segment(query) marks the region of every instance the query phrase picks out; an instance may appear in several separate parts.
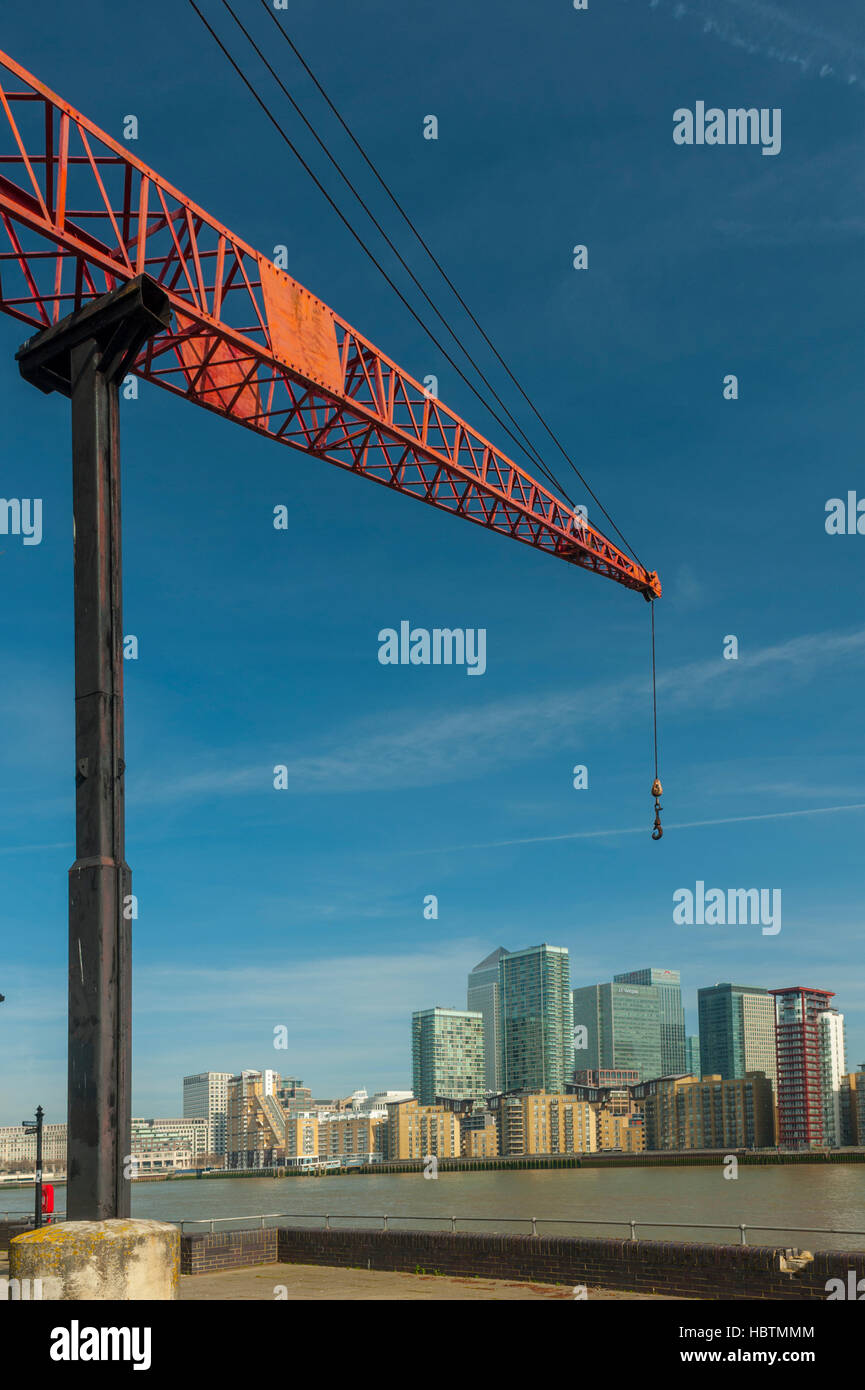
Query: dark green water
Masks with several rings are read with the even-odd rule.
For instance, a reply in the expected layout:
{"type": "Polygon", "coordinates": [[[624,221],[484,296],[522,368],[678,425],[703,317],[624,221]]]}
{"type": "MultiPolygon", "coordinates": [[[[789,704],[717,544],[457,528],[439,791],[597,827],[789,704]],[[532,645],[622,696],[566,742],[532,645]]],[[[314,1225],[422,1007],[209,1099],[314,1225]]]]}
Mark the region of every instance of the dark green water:
{"type": "MultiPolygon", "coordinates": [[[[720,1167],[577,1169],[542,1171],[495,1171],[444,1173],[434,1181],[415,1173],[322,1178],[187,1180],[135,1184],[133,1188],[133,1215],[174,1221],[228,1217],[217,1229],[256,1224],[262,1215],[313,1226],[315,1215],[330,1214],[333,1225],[362,1226],[381,1224],[376,1218],[387,1212],[392,1228],[450,1229],[450,1216],[459,1216],[458,1231],[530,1232],[529,1217],[548,1218],[537,1227],[540,1234],[628,1235],[628,1229],[605,1223],[633,1220],[658,1224],[638,1228],[640,1238],[719,1241],[738,1241],[737,1231],[714,1232],[699,1223],[772,1227],[748,1232],[748,1243],[793,1246],[808,1249],[865,1249],[865,1236],[805,1234],[804,1227],[865,1231],[865,1165],[822,1165],[786,1167],[740,1167],[737,1180],[725,1180],[720,1167]],[[564,1225],[565,1220],[583,1220],[587,1225],[564,1225]],[[678,1229],[673,1223],[688,1223],[691,1229],[678,1229]]],[[[0,1210],[32,1212],[32,1190],[0,1191],[0,1210]]],[[[62,1215],[66,1189],[57,1187],[58,1214],[62,1215]]],[[[189,1224],[187,1231],[205,1230],[207,1226],[189,1224]]]]}

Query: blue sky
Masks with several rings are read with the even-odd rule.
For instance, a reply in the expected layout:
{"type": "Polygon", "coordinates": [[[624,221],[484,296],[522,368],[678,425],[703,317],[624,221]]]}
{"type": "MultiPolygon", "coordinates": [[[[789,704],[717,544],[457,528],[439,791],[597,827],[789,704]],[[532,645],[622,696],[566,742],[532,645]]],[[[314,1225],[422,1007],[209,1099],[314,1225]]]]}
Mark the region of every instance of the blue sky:
{"type": "MultiPolygon", "coordinates": [[[[649,611],[640,596],[257,437],[148,385],[123,407],[125,630],[139,637],[139,661],[127,663],[127,850],[141,913],[135,925],[134,1113],[178,1113],[183,1073],[271,1066],[303,1077],[319,1096],[410,1083],[409,1013],[435,1003],[464,1005],[465,972],[497,945],[566,944],[575,986],[647,965],[681,969],[690,1030],[696,1031],[696,988],[719,981],[833,989],[848,1021],[848,1066],[865,1059],[862,878],[865,772],[862,738],[865,537],[825,534],[826,500],[865,488],[862,460],[862,113],[865,66],[860,19],[844,3],[751,5],[541,2],[439,0],[435,8],[338,0],[291,7],[291,33],[497,344],[641,557],[665,584],[657,609],[664,841],[652,843],[649,611]],[[696,103],[782,109],[782,152],[673,145],[673,111],[696,103]],[[487,629],[487,671],[379,665],[377,633],[405,619],[415,625],[487,629]],[[783,928],[675,926],[673,893],[696,884],[782,889],[783,928]],[[278,503],[293,511],[287,533],[270,524],[278,503]],[[274,764],[290,767],[289,790],[272,789],[274,764]],[[589,246],[589,270],[572,269],[574,244],[589,246]],[[721,659],[725,635],[739,637],[739,661],[721,659]],[[725,374],[739,376],[739,400],[722,399],[725,374]],[[428,113],[439,116],[439,140],[421,138],[428,113]],[[572,788],[574,764],[589,767],[588,789],[572,788]],[[291,1046],[274,1051],[273,1028],[285,1024],[291,1046]],[[439,897],[438,920],[423,919],[426,894],[439,897]]],[[[0,975],[3,1072],[0,1123],[14,1123],[41,1101],[50,1120],[65,1114],[66,872],[74,857],[70,470],[67,403],[23,384],[13,361],[22,326],[0,317],[1,494],[44,499],[42,545],[0,536],[4,600],[0,610],[0,975]]],[[[46,2],[6,17],[4,49],[117,138],[127,113],[139,116],[138,155],[256,247],[289,246],[289,271],[417,377],[436,373],[442,399],[506,447],[499,431],[369,264],[229,69],[189,6],[160,0],[143,7],[46,2]]],[[[287,47],[267,41],[270,56],[371,197],[375,191],[315,102],[287,47]]],[[[260,37],[273,29],[256,4],[236,0],[260,37]]],[[[466,339],[504,396],[507,384],[466,329],[466,339]]],[[[216,0],[201,1],[223,35],[232,29],[216,0]]],[[[274,107],[295,135],[296,120],[274,94],[274,107]]]]}

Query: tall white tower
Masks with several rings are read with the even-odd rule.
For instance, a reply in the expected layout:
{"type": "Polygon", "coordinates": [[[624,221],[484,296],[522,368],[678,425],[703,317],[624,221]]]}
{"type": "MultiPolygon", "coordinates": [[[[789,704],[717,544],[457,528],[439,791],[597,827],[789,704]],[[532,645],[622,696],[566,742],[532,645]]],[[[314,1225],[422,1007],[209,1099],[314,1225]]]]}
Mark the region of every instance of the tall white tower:
{"type": "Polygon", "coordinates": [[[842,1134],[841,1111],[841,1081],[846,1071],[845,1054],[844,1015],[833,1009],[828,1009],[819,1014],[820,1066],[824,1116],[824,1137],[827,1144],[837,1146],[841,1144],[842,1134]]]}
{"type": "Polygon", "coordinates": [[[227,1084],[231,1073],[209,1071],[183,1078],[183,1117],[206,1119],[208,1123],[208,1152],[224,1156],[227,1148],[227,1084]]]}

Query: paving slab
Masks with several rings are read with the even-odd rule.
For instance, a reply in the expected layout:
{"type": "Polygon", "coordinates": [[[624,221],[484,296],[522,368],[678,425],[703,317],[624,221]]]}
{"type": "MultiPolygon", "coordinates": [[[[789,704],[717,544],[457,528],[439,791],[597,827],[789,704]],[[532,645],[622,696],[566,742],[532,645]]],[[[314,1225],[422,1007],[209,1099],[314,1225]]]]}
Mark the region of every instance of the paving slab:
{"type": "MultiPolygon", "coordinates": [[[[476,1277],[442,1276],[313,1265],[275,1263],[266,1265],[181,1277],[179,1297],[183,1300],[354,1301],[502,1301],[573,1300],[573,1288],[569,1286],[498,1280],[476,1277]]],[[[665,1296],[587,1288],[588,1301],[607,1300],[616,1301],[649,1300],[672,1301],[665,1296]]]]}
{"type": "MultiPolygon", "coordinates": [[[[179,1299],[190,1301],[494,1301],[574,1300],[572,1286],[525,1283],[482,1278],[441,1276],[332,1267],[274,1263],[202,1275],[180,1277],[179,1299]]],[[[588,1301],[682,1301],[665,1296],[588,1287],[588,1301]]],[[[0,1278],[8,1275],[8,1264],[4,1253],[0,1253],[0,1278]]]]}

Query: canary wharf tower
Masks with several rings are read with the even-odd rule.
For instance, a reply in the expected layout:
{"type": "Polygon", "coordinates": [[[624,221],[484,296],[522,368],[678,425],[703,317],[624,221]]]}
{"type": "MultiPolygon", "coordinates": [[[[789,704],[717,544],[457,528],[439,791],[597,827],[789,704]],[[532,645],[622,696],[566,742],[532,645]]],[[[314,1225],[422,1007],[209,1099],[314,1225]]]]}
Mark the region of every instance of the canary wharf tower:
{"type": "Polygon", "coordinates": [[[544,944],[503,955],[499,962],[502,1061],[501,1078],[503,1091],[515,1090],[561,1092],[573,1073],[572,1009],[570,987],[569,952],[566,948],[544,944]]]}

